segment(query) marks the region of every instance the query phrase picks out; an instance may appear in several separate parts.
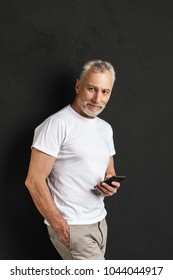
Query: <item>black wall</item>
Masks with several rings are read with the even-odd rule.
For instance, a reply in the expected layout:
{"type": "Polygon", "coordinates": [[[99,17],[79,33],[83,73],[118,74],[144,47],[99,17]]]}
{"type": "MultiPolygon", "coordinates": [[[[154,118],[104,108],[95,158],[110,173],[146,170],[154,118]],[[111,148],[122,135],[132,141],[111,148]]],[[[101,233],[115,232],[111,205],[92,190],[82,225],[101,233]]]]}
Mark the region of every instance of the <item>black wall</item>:
{"type": "Polygon", "coordinates": [[[90,59],[99,58],[110,61],[115,67],[117,74],[117,81],[110,102],[101,116],[111,124],[114,130],[114,136],[117,153],[116,160],[116,169],[118,174],[127,175],[128,179],[123,184],[117,195],[105,200],[108,213],[109,235],[106,259],[173,259],[173,246],[172,242],[173,230],[172,215],[173,211],[172,156],[172,134],[173,70],[172,1],[148,0],[51,0],[47,1],[43,0],[26,1],[20,0],[0,0],[0,7],[0,155],[1,172],[0,183],[0,259],[55,259],[59,257],[50,242],[41,216],[37,211],[24,184],[29,162],[31,146],[34,128],[47,117],[72,101],[74,97],[74,84],[83,63],[90,59]]]}

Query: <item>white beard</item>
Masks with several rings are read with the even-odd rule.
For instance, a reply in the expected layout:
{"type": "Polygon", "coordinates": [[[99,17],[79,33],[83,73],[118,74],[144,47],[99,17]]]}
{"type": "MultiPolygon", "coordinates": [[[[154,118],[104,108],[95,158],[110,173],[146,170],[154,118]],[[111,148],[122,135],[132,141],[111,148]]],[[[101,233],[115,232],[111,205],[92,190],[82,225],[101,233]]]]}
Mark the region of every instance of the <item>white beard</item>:
{"type": "MultiPolygon", "coordinates": [[[[80,106],[83,112],[88,116],[93,118],[100,114],[103,110],[104,110],[105,106],[100,107],[100,110],[99,110],[95,112],[89,109],[87,105],[90,103],[85,101],[86,102],[82,102],[81,100],[80,105],[80,106]]],[[[94,103],[93,105],[95,105],[94,103]]]]}

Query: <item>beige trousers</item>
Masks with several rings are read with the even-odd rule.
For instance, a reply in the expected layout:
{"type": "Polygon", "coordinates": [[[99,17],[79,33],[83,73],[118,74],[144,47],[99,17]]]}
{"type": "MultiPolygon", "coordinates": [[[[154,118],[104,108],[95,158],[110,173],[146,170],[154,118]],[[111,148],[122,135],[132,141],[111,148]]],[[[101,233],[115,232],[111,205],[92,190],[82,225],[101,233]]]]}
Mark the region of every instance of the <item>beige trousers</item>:
{"type": "Polygon", "coordinates": [[[48,226],[48,231],[50,238],[51,241],[58,252],[62,258],[62,259],[67,260],[104,260],[105,258],[104,257],[106,248],[107,234],[107,224],[105,219],[103,219],[103,220],[97,223],[86,225],[69,225],[70,229],[70,245],[68,248],[61,243],[58,236],[54,231],[51,226],[48,226]]]}

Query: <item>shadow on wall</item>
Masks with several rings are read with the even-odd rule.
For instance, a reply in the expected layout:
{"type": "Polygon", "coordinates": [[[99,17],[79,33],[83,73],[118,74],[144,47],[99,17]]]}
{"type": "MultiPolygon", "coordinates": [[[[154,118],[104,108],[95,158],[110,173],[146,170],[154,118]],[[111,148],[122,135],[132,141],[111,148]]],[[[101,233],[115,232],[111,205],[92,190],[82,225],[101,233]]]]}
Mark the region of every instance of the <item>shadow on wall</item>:
{"type": "MultiPolygon", "coordinates": [[[[57,75],[55,78],[47,79],[47,84],[48,92],[43,91],[41,104],[33,94],[33,96],[36,100],[35,105],[35,109],[42,107],[42,109],[37,111],[37,117],[31,112],[27,113],[28,120],[23,119],[23,124],[17,134],[11,136],[10,140],[8,139],[8,145],[4,147],[3,158],[2,182],[1,211],[2,215],[1,222],[2,225],[1,238],[0,242],[2,243],[1,248],[0,259],[61,259],[51,243],[47,234],[47,230],[42,217],[38,212],[34,205],[27,189],[25,188],[24,183],[27,173],[30,157],[30,147],[32,143],[33,135],[35,127],[51,114],[67,105],[72,101],[74,92],[74,78],[72,82],[73,73],[69,72],[63,72],[61,69],[61,75],[57,75]]],[[[18,126],[17,122],[14,126],[18,126]]]]}

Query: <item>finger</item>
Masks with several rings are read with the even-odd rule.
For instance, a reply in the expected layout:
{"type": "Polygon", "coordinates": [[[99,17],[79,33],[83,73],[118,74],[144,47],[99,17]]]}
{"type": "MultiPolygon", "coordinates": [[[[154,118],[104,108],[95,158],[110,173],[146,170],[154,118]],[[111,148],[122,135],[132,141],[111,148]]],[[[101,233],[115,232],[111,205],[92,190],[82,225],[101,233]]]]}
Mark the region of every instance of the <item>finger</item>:
{"type": "Polygon", "coordinates": [[[107,193],[105,189],[99,185],[97,185],[96,188],[100,195],[105,196],[107,196],[107,193]]]}
{"type": "Polygon", "coordinates": [[[114,180],[111,184],[117,188],[121,187],[120,186],[120,183],[115,181],[114,180]]]}
{"type": "Polygon", "coordinates": [[[104,184],[105,185],[102,184],[100,185],[98,185],[98,189],[101,193],[102,195],[107,196],[112,196],[115,192],[115,188],[108,186],[110,185],[104,184]]]}
{"type": "Polygon", "coordinates": [[[102,182],[101,187],[107,191],[108,192],[114,192],[115,188],[117,188],[117,186],[115,185],[113,186],[112,184],[112,186],[108,184],[104,183],[103,184],[102,182]]]}
{"type": "Polygon", "coordinates": [[[113,183],[112,181],[112,186],[109,185],[105,183],[102,183],[101,185],[103,188],[102,189],[104,192],[105,193],[110,196],[111,195],[115,194],[120,186],[120,183],[115,181],[113,183]]]}
{"type": "Polygon", "coordinates": [[[111,176],[113,175],[108,173],[105,178],[106,179],[113,177],[111,176]]]}

